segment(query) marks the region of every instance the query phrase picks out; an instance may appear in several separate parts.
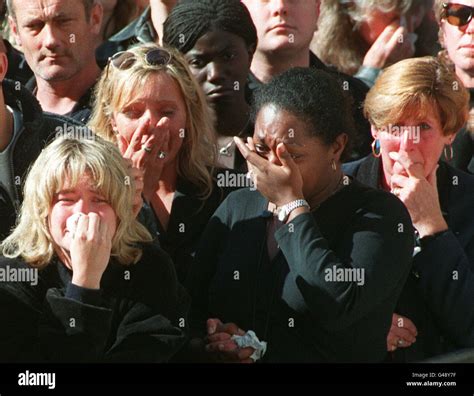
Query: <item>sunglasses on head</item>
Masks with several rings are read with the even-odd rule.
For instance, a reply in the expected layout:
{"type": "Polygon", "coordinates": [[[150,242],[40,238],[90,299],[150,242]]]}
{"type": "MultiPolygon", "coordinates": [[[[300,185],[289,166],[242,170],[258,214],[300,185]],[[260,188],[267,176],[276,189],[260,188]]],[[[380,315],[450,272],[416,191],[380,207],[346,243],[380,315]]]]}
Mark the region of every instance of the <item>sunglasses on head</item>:
{"type": "Polygon", "coordinates": [[[467,25],[471,20],[473,16],[474,12],[474,7],[469,6],[455,3],[442,3],[443,11],[442,18],[445,18],[449,24],[459,27],[467,25]]]}
{"type": "MultiPolygon", "coordinates": [[[[136,63],[137,59],[137,55],[130,51],[122,51],[118,52],[109,58],[107,66],[106,77],[107,79],[110,65],[119,70],[125,70],[129,69],[136,63]]],[[[158,49],[153,49],[145,53],[145,61],[148,65],[155,66],[166,66],[171,62],[172,58],[172,54],[166,50],[157,48],[158,49]]]]}

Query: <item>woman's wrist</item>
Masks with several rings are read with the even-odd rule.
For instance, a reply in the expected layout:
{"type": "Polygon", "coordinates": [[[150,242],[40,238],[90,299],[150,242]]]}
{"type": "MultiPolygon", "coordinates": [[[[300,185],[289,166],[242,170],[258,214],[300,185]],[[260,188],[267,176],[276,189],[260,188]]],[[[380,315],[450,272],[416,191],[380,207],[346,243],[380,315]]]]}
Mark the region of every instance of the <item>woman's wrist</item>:
{"type": "Polygon", "coordinates": [[[442,218],[430,223],[417,226],[415,226],[419,234],[420,238],[422,238],[437,234],[445,231],[449,228],[444,218],[442,218]]]}

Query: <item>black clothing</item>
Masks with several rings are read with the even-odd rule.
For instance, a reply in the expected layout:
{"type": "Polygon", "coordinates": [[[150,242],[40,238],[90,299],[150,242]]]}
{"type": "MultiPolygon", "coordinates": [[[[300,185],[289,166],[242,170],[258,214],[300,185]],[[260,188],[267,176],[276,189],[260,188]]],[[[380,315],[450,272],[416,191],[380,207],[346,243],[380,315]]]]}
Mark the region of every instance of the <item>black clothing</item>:
{"type": "Polygon", "coordinates": [[[15,49],[7,40],[3,40],[5,46],[7,50],[8,67],[7,72],[5,78],[15,81],[19,81],[22,85],[26,84],[28,80],[32,77],[33,73],[28,65],[24,56],[21,52],[15,49]]]}
{"type": "Polygon", "coordinates": [[[112,36],[98,47],[96,51],[96,59],[98,66],[104,69],[109,58],[117,52],[126,50],[130,47],[136,44],[141,43],[157,42],[158,38],[151,19],[151,11],[149,6],[140,16],[116,34],[112,36]]]}
{"type": "Polygon", "coordinates": [[[211,219],[204,233],[188,281],[192,302],[190,322],[192,337],[205,336],[207,318],[219,318],[223,323],[232,322],[245,330],[254,330],[258,338],[269,343],[263,361],[269,362],[381,362],[386,354],[386,339],[394,307],[409,271],[413,246],[412,225],[408,214],[401,202],[389,194],[371,189],[355,181],[334,194],[312,212],[300,215],[273,233],[281,251],[270,261],[267,250],[268,218],[273,215],[267,211],[268,201],[257,191],[243,189],[229,195],[211,219]],[[342,279],[331,277],[337,270],[353,272],[363,270],[360,285],[346,276],[342,279]]]}
{"type": "Polygon", "coordinates": [[[167,230],[165,231],[150,205],[145,202],[138,218],[143,225],[147,228],[152,235],[157,237],[160,245],[171,257],[175,266],[179,281],[184,283],[188,274],[201,235],[211,217],[220,204],[228,194],[240,186],[225,186],[220,184],[218,174],[222,172],[236,173],[231,170],[221,170],[216,172],[216,177],[211,195],[205,200],[200,199],[198,189],[193,184],[179,177],[174,196],[170,215],[167,230]]]}
{"type": "MultiPolygon", "coordinates": [[[[71,111],[63,116],[69,117],[85,125],[88,121],[91,115],[92,111],[93,102],[92,95],[93,97],[94,86],[91,86],[83,95],[75,105],[71,111]]],[[[31,91],[29,92],[35,93],[37,86],[36,80],[33,76],[27,83],[25,87],[31,91]]],[[[57,114],[55,113],[45,112],[45,114],[57,114]]]]}
{"type": "MultiPolygon", "coordinates": [[[[467,174],[452,167],[441,160],[437,174],[437,184],[440,204],[442,212],[449,229],[433,238],[428,239],[422,238],[420,243],[421,251],[413,256],[413,268],[398,302],[395,312],[409,318],[417,326],[418,334],[416,342],[409,347],[397,349],[392,358],[397,361],[415,361],[450,351],[456,348],[474,346],[474,311],[473,307],[474,295],[474,204],[474,176],[467,174]]],[[[375,188],[380,188],[381,160],[370,156],[363,160],[343,165],[343,170],[365,184],[375,188]]]]}
{"type": "Polygon", "coordinates": [[[72,119],[59,115],[43,113],[39,104],[27,89],[20,86],[20,90],[16,90],[16,83],[5,79],[2,84],[6,105],[10,107],[18,117],[14,117],[19,123],[15,125],[15,131],[10,143],[11,149],[11,156],[8,160],[9,166],[0,166],[0,240],[4,239],[9,233],[15,222],[17,211],[23,199],[22,187],[28,168],[36,159],[45,145],[56,136],[59,127],[61,131],[70,126],[81,126],[72,119]]]}
{"type": "MultiPolygon", "coordinates": [[[[363,103],[369,88],[361,81],[353,76],[347,75],[331,67],[326,66],[316,55],[310,52],[310,67],[328,72],[340,81],[344,90],[348,92],[349,96],[352,100],[353,115],[356,129],[356,136],[354,136],[353,147],[350,160],[355,160],[364,157],[371,152],[371,144],[372,140],[370,126],[363,114],[363,103]]],[[[248,79],[248,90],[247,95],[250,103],[251,101],[252,92],[262,84],[251,72],[248,79]]]]}
{"type": "MultiPolygon", "coordinates": [[[[71,284],[72,274],[58,259],[54,259],[48,266],[39,271],[39,282],[35,287],[26,282],[0,282],[0,315],[3,319],[0,328],[0,361],[11,362],[166,362],[179,350],[186,340],[182,330],[178,326],[185,321],[188,299],[182,288],[177,282],[173,266],[168,256],[153,244],[143,245],[143,256],[137,264],[125,266],[111,260],[102,277],[100,290],[87,289],[71,284]]],[[[0,258],[0,267],[9,270],[30,268],[20,259],[0,258]]]]}

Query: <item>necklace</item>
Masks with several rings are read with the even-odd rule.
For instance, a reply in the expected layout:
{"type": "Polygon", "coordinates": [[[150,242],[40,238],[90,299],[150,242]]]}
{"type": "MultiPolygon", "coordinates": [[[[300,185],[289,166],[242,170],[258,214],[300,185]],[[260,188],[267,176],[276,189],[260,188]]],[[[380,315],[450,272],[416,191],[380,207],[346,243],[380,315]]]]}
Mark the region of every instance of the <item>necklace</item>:
{"type": "MultiPolygon", "coordinates": [[[[230,149],[235,143],[232,135],[230,142],[228,143],[223,146],[219,147],[219,154],[223,156],[229,157],[233,155],[230,149]]],[[[246,130],[249,124],[251,118],[247,118],[247,120],[244,126],[243,127],[236,136],[241,137],[242,135],[246,130]]]]}
{"type": "Polygon", "coordinates": [[[230,151],[231,146],[235,143],[232,137],[230,141],[230,142],[224,146],[219,148],[219,153],[220,155],[229,157],[232,155],[230,151]]]}

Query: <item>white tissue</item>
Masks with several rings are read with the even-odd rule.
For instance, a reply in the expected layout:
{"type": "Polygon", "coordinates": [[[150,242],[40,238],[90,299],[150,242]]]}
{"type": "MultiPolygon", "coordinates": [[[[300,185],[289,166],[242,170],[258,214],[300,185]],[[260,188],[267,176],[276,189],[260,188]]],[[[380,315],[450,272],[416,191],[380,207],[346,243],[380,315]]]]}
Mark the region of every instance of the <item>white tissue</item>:
{"type": "Polygon", "coordinates": [[[232,338],[240,348],[252,347],[255,351],[254,350],[253,354],[249,357],[255,361],[256,361],[263,357],[266,351],[267,346],[267,342],[259,340],[255,333],[250,329],[245,335],[241,336],[237,335],[233,335],[232,338]]]}
{"type": "Polygon", "coordinates": [[[67,231],[68,231],[74,235],[76,231],[78,221],[81,215],[84,215],[81,213],[77,213],[72,215],[67,219],[66,223],[66,227],[67,231]]]}

